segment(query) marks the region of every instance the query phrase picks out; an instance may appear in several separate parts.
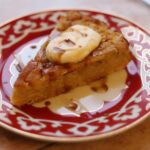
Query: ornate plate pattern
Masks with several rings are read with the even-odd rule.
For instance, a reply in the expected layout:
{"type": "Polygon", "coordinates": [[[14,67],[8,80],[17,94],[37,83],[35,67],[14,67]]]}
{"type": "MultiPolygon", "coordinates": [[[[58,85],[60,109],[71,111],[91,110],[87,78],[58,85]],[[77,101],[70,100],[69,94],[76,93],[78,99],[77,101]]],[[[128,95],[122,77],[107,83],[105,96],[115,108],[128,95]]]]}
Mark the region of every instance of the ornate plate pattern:
{"type": "MultiPolygon", "coordinates": [[[[136,25],[128,21],[118,17],[98,12],[81,10],[81,12],[103,21],[113,30],[120,30],[128,41],[130,45],[130,48],[133,54],[133,58],[132,62],[136,65],[138,71],[135,76],[131,74],[128,80],[132,79],[133,83],[129,87],[121,101],[116,105],[109,109],[103,112],[97,112],[93,114],[85,113],[81,114],[79,117],[73,116],[63,116],[55,114],[44,108],[34,108],[31,106],[26,106],[22,108],[13,107],[9,100],[12,90],[10,81],[13,75],[11,74],[10,67],[16,53],[20,51],[25,44],[31,43],[38,38],[48,35],[55,25],[60,15],[65,14],[67,10],[49,11],[37,13],[20,18],[8,23],[0,27],[0,49],[1,53],[0,64],[0,104],[2,101],[2,105],[0,108],[0,125],[12,131],[14,131],[20,134],[43,140],[52,141],[62,141],[66,142],[75,141],[82,141],[92,139],[101,138],[113,135],[125,130],[139,122],[149,115],[150,107],[150,38],[148,33],[136,25]]],[[[130,69],[132,70],[132,64],[130,69]]]]}

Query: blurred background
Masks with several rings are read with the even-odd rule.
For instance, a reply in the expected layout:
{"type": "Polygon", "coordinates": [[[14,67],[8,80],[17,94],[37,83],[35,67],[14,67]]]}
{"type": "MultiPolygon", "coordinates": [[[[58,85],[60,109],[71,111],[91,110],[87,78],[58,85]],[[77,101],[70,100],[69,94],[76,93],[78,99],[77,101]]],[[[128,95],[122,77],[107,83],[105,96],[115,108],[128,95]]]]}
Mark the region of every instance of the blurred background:
{"type": "MultiPolygon", "coordinates": [[[[114,14],[121,16],[123,16],[128,19],[135,22],[140,25],[144,28],[150,30],[150,6],[143,2],[143,0],[0,0],[0,24],[20,16],[39,11],[44,10],[72,8],[85,9],[89,9],[101,11],[114,14]]],[[[144,0],[147,1],[149,0],[144,0]]]]}

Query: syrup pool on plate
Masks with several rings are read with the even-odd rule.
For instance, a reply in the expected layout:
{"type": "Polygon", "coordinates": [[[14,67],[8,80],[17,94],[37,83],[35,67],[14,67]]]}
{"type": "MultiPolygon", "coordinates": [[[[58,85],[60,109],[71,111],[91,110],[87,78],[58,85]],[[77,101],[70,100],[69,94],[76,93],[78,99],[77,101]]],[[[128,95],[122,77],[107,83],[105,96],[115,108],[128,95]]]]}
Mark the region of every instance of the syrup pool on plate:
{"type": "Polygon", "coordinates": [[[126,88],[126,84],[127,74],[125,70],[122,70],[108,75],[106,79],[102,79],[92,83],[92,84],[76,88],[67,93],[51,98],[41,102],[35,103],[33,105],[34,107],[43,108],[41,107],[46,107],[50,110],[58,114],[63,115],[75,115],[77,116],[85,112],[91,112],[89,113],[95,112],[103,108],[105,102],[116,101],[120,99],[121,99],[122,94],[122,90],[126,88]],[[119,78],[119,83],[118,81],[119,78]]]}

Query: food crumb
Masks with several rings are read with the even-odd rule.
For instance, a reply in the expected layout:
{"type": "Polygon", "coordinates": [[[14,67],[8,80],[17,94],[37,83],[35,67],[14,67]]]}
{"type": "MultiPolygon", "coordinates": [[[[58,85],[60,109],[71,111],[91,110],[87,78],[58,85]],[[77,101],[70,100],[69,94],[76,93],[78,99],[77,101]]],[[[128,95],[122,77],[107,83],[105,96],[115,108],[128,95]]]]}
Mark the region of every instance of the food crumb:
{"type": "Polygon", "coordinates": [[[48,106],[52,103],[50,101],[45,101],[45,106],[48,106]]]}

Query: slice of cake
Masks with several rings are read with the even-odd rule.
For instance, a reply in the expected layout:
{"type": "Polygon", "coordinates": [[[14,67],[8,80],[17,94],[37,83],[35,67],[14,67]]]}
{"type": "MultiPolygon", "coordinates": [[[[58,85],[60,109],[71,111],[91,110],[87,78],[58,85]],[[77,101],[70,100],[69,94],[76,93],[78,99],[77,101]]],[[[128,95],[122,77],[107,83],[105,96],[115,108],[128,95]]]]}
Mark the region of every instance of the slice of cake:
{"type": "Polygon", "coordinates": [[[92,82],[102,78],[113,72],[121,69],[126,66],[130,59],[130,53],[127,41],[124,39],[123,35],[119,32],[115,32],[109,29],[104,23],[89,16],[83,15],[79,12],[68,12],[65,16],[61,16],[57,25],[50,35],[49,38],[43,45],[36,56],[35,59],[30,61],[21,72],[14,85],[13,94],[11,98],[11,102],[15,105],[20,106],[26,104],[44,100],[48,98],[53,97],[66,92],[76,87],[88,84],[92,82]]]}

